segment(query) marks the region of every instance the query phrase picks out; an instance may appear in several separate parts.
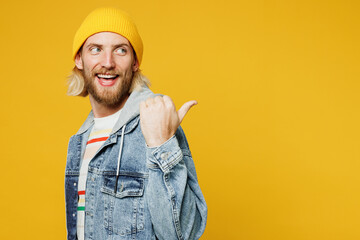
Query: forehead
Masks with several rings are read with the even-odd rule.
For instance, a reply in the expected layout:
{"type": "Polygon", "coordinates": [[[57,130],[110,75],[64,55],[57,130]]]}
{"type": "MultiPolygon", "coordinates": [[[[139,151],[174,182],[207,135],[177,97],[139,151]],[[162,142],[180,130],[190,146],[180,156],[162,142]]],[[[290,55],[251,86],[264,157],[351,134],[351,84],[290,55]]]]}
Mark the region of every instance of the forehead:
{"type": "Polygon", "coordinates": [[[100,32],[95,34],[94,34],[87,38],[88,39],[84,42],[84,46],[91,45],[89,44],[106,45],[110,45],[126,44],[130,46],[131,46],[129,42],[126,38],[119,34],[112,32],[100,32]]]}

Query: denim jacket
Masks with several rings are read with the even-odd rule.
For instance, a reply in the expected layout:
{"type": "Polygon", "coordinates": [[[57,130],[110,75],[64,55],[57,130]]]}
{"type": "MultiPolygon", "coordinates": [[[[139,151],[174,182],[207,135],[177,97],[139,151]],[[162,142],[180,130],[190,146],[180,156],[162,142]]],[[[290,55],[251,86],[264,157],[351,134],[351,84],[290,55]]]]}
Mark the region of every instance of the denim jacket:
{"type": "MultiPolygon", "coordinates": [[[[180,126],[174,136],[160,146],[153,148],[147,148],[140,126],[139,113],[139,103],[149,97],[155,96],[147,87],[133,92],[127,101],[116,124],[109,137],[90,162],[86,183],[85,228],[85,239],[103,240],[108,239],[120,240],[131,239],[164,239],[168,240],[177,239],[199,239],[205,229],[207,214],[207,207],[202,193],[198,184],[195,168],[186,138],[180,126]]],[[[77,207],[78,201],[77,187],[80,168],[87,141],[93,125],[93,115],[91,111],[88,117],[76,135],[72,136],[69,142],[65,176],[66,217],[67,223],[67,239],[71,240],[76,239],[77,207]]]]}

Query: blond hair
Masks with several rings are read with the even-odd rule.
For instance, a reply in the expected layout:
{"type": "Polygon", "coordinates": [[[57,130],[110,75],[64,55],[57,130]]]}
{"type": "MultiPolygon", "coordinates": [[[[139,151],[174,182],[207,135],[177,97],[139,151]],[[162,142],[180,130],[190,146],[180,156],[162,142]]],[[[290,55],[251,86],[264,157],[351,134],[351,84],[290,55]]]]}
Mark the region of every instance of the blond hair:
{"type": "MultiPolygon", "coordinates": [[[[68,78],[68,89],[67,94],[71,96],[81,96],[85,97],[88,95],[88,91],[84,88],[85,84],[83,74],[81,70],[80,70],[75,66],[72,71],[69,77],[68,78]]],[[[146,76],[144,76],[141,72],[139,68],[133,75],[132,84],[130,89],[130,93],[134,91],[139,90],[143,87],[145,86],[149,87],[150,83],[146,76]]]]}

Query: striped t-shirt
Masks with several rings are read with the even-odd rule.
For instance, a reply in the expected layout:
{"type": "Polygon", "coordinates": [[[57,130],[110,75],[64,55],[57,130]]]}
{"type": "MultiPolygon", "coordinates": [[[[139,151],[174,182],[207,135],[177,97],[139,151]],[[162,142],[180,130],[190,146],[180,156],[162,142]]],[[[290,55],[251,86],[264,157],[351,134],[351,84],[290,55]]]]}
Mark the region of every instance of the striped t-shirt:
{"type": "Polygon", "coordinates": [[[79,178],[78,183],[78,195],[77,222],[77,234],[78,240],[84,240],[84,231],[85,209],[85,204],[86,182],[88,170],[88,166],[91,160],[103,144],[108,138],[114,126],[117,121],[121,111],[120,109],[119,111],[109,116],[101,118],[94,118],[94,125],[90,134],[86,147],[80,170],[79,178]]]}

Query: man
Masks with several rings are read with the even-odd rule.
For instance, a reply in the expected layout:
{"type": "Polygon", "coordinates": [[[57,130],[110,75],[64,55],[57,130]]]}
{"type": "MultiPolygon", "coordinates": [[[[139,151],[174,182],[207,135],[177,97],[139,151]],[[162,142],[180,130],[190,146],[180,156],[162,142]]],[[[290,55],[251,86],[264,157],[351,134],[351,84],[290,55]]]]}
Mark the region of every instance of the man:
{"type": "Polygon", "coordinates": [[[184,104],[177,113],[171,97],[152,94],[148,87],[148,81],[140,72],[139,68],[142,58],[143,47],[141,39],[134,24],[127,14],[117,9],[109,8],[100,8],[92,12],[84,21],[75,35],[73,47],[75,66],[69,80],[69,95],[85,96],[89,95],[92,111],[76,135],[72,136],[69,143],[65,177],[66,212],[67,216],[67,239],[77,239],[199,239],[205,228],[207,216],[207,207],[198,183],[194,165],[188,145],[180,124],[186,113],[197,102],[193,101],[184,104]]]}

